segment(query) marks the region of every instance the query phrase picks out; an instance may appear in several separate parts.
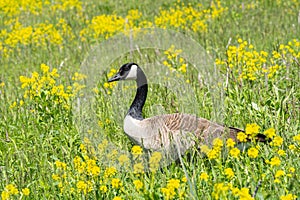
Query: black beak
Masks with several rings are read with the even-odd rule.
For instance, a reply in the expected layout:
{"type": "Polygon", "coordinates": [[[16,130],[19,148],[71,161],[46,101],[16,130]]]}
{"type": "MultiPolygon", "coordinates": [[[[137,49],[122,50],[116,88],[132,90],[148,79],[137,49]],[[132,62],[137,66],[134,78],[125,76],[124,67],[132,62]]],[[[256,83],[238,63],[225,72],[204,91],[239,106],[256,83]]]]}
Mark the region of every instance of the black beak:
{"type": "Polygon", "coordinates": [[[119,75],[119,71],[118,73],[108,80],[108,82],[110,82],[119,81],[121,78],[120,73],[119,75]]]}

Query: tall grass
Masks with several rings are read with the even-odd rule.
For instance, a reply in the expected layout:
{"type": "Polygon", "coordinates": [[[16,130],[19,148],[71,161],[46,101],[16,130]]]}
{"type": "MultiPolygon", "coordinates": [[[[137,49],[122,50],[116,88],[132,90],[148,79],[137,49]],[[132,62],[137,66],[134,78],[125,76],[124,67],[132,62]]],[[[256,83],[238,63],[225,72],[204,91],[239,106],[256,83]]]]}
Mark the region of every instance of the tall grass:
{"type": "MultiPolygon", "coordinates": [[[[300,114],[299,68],[300,48],[300,23],[299,19],[300,5],[299,1],[204,1],[200,7],[197,2],[159,1],[146,1],[142,3],[130,1],[116,3],[112,1],[35,1],[5,1],[0,7],[1,22],[0,41],[0,183],[1,199],[146,199],[295,199],[300,196],[299,190],[300,114]],[[272,143],[266,144],[252,142],[241,146],[215,142],[213,146],[193,149],[179,161],[159,166],[160,154],[152,154],[146,159],[146,154],[126,137],[122,129],[122,120],[134,95],[135,87],[133,83],[107,84],[106,80],[114,71],[99,71],[97,84],[92,88],[84,88],[84,81],[90,78],[80,74],[80,66],[93,46],[102,42],[123,31],[146,27],[160,27],[183,32],[204,47],[208,54],[216,59],[216,64],[225,82],[215,84],[224,90],[224,124],[247,129],[247,124],[258,124],[260,132],[268,134],[275,130],[272,143]],[[84,90],[93,91],[92,109],[97,125],[89,125],[89,121],[78,122],[76,110],[84,90]],[[264,63],[254,73],[249,61],[264,63]],[[184,19],[173,24],[174,16],[184,19]],[[248,76],[241,77],[243,70],[248,76]],[[189,12],[197,14],[187,17],[189,12]],[[158,18],[165,21],[160,25],[158,18]],[[266,59],[261,61],[252,61],[255,59],[266,59]],[[232,49],[241,48],[233,53],[232,49]],[[276,63],[279,67],[272,68],[276,63]]],[[[193,88],[194,103],[189,106],[189,100],[164,85],[149,83],[149,94],[144,110],[146,118],[161,113],[192,111],[195,115],[210,118],[214,106],[207,82],[199,79],[188,60],[179,61],[180,53],[169,60],[166,49],[149,49],[116,58],[109,68],[114,70],[127,61],[155,63],[160,66],[170,63],[166,70],[172,80],[187,80],[185,88],[193,88]],[[189,67],[184,71],[183,62],[189,67]]],[[[89,110],[79,114],[89,114],[89,110]]]]}

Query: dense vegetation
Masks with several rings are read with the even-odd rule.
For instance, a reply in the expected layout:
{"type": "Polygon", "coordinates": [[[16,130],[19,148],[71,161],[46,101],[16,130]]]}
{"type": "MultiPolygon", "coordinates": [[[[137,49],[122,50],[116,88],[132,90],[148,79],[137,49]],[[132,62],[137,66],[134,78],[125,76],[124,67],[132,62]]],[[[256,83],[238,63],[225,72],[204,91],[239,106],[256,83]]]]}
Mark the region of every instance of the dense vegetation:
{"type": "Polygon", "coordinates": [[[147,0],[142,3],[135,1],[122,1],[36,0],[4,0],[0,5],[0,66],[0,187],[1,199],[177,199],[299,199],[300,105],[300,2],[295,0],[219,1],[204,1],[200,4],[196,1],[153,1],[147,0]],[[144,149],[133,144],[123,133],[122,120],[135,92],[135,83],[107,84],[108,80],[124,62],[136,62],[146,69],[148,65],[157,66],[158,77],[149,78],[149,96],[144,109],[146,118],[161,113],[186,112],[245,129],[246,133],[239,133],[238,138],[241,143],[261,132],[273,141],[265,144],[253,141],[243,146],[232,141],[214,140],[212,145],[202,145],[200,151],[193,149],[178,162],[172,162],[164,165],[165,158],[158,152],[154,152],[146,159],[144,149]],[[163,50],[159,44],[153,44],[154,48],[130,50],[117,58],[113,52],[108,52],[112,58],[109,65],[102,67],[101,55],[96,56],[99,71],[88,72],[84,65],[98,46],[112,44],[112,38],[121,38],[120,34],[137,33],[144,28],[178,31],[200,45],[207,56],[211,57],[219,73],[217,82],[207,81],[207,75],[197,76],[199,67],[184,55],[198,55],[191,49],[180,49],[179,41],[173,40],[173,44],[163,50]],[[78,110],[87,94],[91,94],[87,110],[78,110]],[[215,112],[222,112],[222,117],[214,118],[215,112]],[[221,98],[214,99],[218,92],[222,93],[221,98]],[[96,79],[96,83],[89,81],[96,79]]]}

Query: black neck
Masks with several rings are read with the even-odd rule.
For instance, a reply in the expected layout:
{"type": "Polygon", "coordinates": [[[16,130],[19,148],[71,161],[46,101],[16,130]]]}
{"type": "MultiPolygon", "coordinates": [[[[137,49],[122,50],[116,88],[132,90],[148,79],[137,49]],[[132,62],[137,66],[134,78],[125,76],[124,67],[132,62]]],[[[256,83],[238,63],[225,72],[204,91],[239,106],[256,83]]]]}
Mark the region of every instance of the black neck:
{"type": "Polygon", "coordinates": [[[145,103],[147,96],[148,89],[148,85],[146,84],[143,85],[137,88],[137,91],[133,102],[132,103],[128,112],[129,113],[127,114],[136,119],[141,120],[143,119],[142,112],[143,107],[145,103]]]}
{"type": "Polygon", "coordinates": [[[142,112],[143,107],[145,103],[147,97],[148,87],[147,80],[145,75],[143,71],[138,67],[137,72],[137,81],[136,79],[137,87],[137,91],[133,102],[132,103],[128,112],[129,113],[127,114],[136,119],[141,120],[143,119],[142,112]]]}

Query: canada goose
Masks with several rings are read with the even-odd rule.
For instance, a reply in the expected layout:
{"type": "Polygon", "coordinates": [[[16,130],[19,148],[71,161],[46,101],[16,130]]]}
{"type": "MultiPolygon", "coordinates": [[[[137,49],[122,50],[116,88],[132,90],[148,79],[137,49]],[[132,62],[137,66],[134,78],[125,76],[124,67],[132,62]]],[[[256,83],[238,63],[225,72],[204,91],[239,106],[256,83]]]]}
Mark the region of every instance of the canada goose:
{"type": "Polygon", "coordinates": [[[176,113],[174,114],[167,114],[144,119],[142,116],[142,110],[146,100],[148,88],[147,79],[141,68],[136,63],[125,63],[113,77],[108,80],[108,82],[123,80],[135,80],[137,84],[137,89],[135,97],[124,120],[124,132],[137,144],[148,150],[158,151],[162,150],[170,154],[174,153],[174,149],[178,153],[182,154],[193,145],[198,144],[211,144],[212,140],[216,138],[222,138],[224,139],[231,138],[237,141],[236,137],[238,132],[245,132],[237,128],[227,127],[193,115],[176,113]]]}

